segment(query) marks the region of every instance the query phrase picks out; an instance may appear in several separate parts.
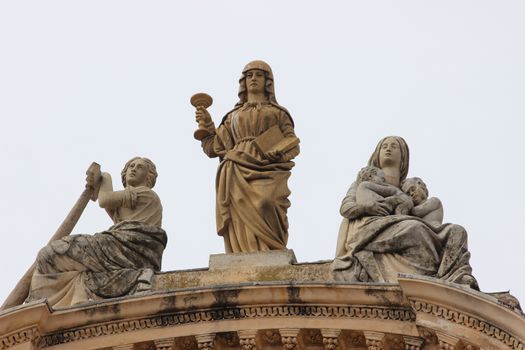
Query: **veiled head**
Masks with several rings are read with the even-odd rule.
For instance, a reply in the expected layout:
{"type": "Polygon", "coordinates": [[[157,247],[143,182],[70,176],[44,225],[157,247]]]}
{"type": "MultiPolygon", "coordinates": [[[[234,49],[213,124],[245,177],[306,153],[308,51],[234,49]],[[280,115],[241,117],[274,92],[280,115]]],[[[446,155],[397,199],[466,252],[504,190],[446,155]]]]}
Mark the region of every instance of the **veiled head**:
{"type": "Polygon", "coordinates": [[[272,71],[270,66],[265,62],[261,60],[256,60],[248,63],[244,68],[241,75],[239,81],[239,90],[238,94],[239,100],[235,106],[243,105],[247,100],[247,89],[246,82],[247,72],[253,70],[259,70],[264,72],[265,78],[265,84],[264,91],[270,102],[277,104],[274,88],[274,80],[272,71]]]}
{"type": "Polygon", "coordinates": [[[409,167],[409,149],[407,143],[402,137],[396,136],[388,136],[380,140],[369,160],[368,165],[377,167],[381,169],[385,166],[392,166],[394,165],[398,167],[400,171],[400,181],[404,180],[407,176],[409,167]]]}
{"type": "Polygon", "coordinates": [[[153,188],[156,182],[156,179],[158,175],[155,164],[149,159],[144,157],[134,157],[127,162],[124,167],[121,173],[121,177],[124,188],[128,186],[128,185],[137,186],[137,183],[144,183],[148,188],[153,188]],[[144,181],[142,181],[142,176],[144,176],[144,181]]]}

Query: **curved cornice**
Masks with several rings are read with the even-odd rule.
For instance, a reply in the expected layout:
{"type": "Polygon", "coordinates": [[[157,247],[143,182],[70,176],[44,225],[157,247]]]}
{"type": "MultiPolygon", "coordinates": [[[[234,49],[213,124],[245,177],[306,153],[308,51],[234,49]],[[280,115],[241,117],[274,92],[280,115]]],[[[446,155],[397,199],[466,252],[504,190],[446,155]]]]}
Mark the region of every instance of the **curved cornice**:
{"type": "Polygon", "coordinates": [[[451,325],[459,327],[456,332],[487,337],[487,345],[492,344],[496,341],[504,344],[512,349],[523,350],[525,346],[525,317],[519,310],[513,309],[491,296],[471,289],[465,286],[449,283],[427,277],[400,274],[398,281],[404,293],[410,301],[413,309],[417,314],[418,325],[426,326],[442,332],[451,332],[451,325]]]}
{"type": "Polygon", "coordinates": [[[29,341],[38,344],[38,348],[59,349],[98,349],[122,343],[122,334],[131,343],[171,337],[181,337],[199,334],[236,331],[242,329],[258,330],[279,328],[332,329],[379,332],[414,337],[419,337],[419,326],[438,332],[447,333],[460,339],[467,334],[481,336],[480,347],[523,350],[525,323],[523,315],[500,304],[492,297],[455,285],[426,278],[404,275],[399,278],[400,285],[380,284],[308,283],[253,283],[204,288],[195,288],[158,292],[147,295],[113,299],[62,309],[51,310],[44,301],[15,308],[0,314],[0,350],[29,341]],[[470,333],[460,332],[456,334],[457,329],[467,329],[470,333]],[[490,325],[484,328],[479,325],[490,325]]]}

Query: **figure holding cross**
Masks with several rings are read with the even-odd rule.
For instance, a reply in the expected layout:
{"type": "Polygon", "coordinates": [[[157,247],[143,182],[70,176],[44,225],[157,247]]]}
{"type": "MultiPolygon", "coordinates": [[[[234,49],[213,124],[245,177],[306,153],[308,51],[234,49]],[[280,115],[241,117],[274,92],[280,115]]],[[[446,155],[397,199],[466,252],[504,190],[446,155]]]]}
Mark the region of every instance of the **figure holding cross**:
{"type": "Polygon", "coordinates": [[[146,291],[150,288],[154,271],[160,271],[162,254],[167,242],[166,232],[161,228],[162,210],[160,199],[152,189],[155,184],[157,174],[155,164],[146,158],[136,157],[127,162],[121,174],[125,190],[113,191],[111,176],[106,172],[99,175],[88,173],[87,188],[97,188],[100,180],[100,189],[98,195],[99,205],[107,211],[115,224],[107,230],[93,235],[72,235],[53,240],[40,251],[35,262],[27,301],[47,298],[49,305],[56,307],[68,306],[91,300],[121,296],[146,291]]]}

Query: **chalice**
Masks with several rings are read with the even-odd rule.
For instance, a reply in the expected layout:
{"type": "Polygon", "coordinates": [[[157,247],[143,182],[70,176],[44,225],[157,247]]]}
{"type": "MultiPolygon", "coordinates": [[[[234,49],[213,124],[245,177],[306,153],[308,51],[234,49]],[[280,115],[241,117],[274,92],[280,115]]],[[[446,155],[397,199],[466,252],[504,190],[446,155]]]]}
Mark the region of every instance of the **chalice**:
{"type": "MultiPolygon", "coordinates": [[[[211,96],[205,93],[196,93],[191,97],[190,102],[196,108],[201,106],[205,108],[205,109],[212,105],[213,100],[211,96]]],[[[194,138],[199,141],[203,139],[211,133],[206,127],[205,122],[199,119],[198,124],[198,129],[194,133],[194,138]]]]}

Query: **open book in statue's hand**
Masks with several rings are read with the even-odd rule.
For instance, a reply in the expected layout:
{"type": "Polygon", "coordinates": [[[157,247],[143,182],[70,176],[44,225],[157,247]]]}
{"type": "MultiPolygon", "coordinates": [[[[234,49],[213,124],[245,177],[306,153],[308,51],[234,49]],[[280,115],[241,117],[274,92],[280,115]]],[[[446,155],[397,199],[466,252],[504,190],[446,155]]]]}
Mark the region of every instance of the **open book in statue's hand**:
{"type": "Polygon", "coordinates": [[[277,124],[267,130],[259,136],[255,138],[254,145],[258,150],[260,152],[266,156],[270,152],[286,153],[296,147],[300,142],[299,138],[293,136],[289,137],[285,137],[277,124]]]}

